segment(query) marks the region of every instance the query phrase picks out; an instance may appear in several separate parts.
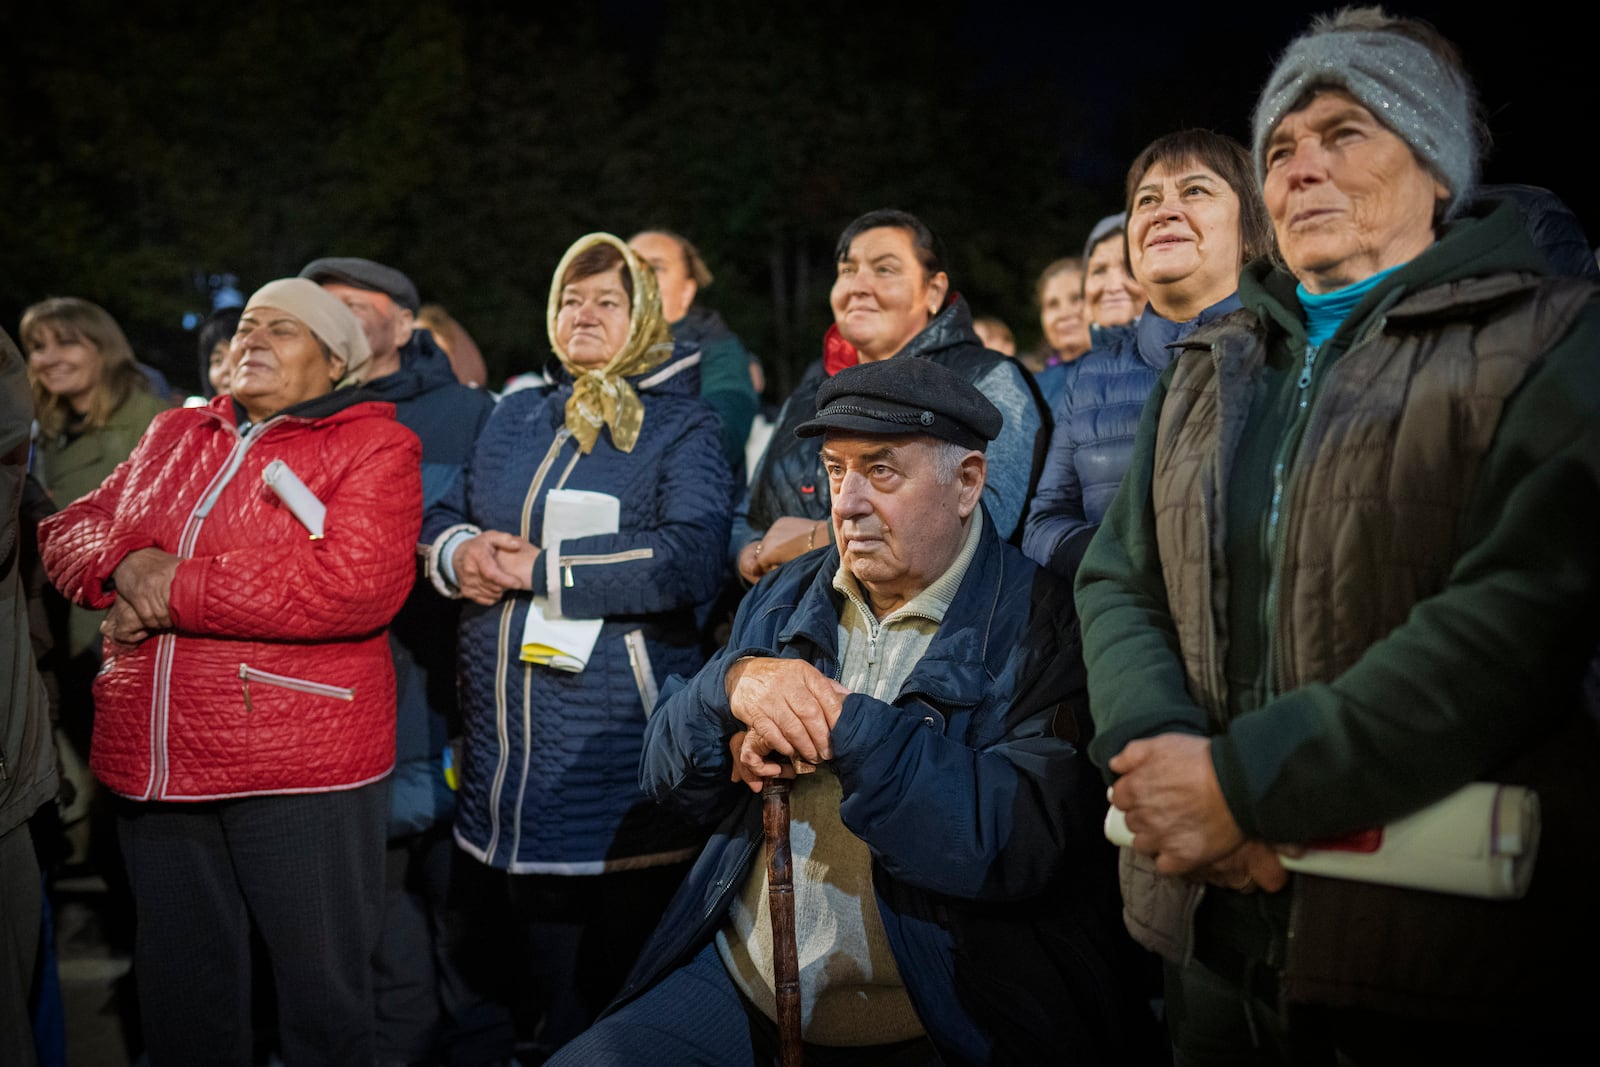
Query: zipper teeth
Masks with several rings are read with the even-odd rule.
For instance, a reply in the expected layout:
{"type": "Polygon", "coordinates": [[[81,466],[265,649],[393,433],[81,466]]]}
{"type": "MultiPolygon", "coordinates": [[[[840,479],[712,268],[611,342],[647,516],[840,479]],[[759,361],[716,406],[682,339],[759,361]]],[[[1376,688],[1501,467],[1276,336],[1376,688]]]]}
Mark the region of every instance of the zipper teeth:
{"type": "MultiPolygon", "coordinates": [[[[486,852],[492,862],[497,851],[500,834],[500,801],[509,767],[510,752],[509,717],[506,699],[506,682],[509,663],[510,622],[517,602],[514,597],[506,597],[502,608],[496,646],[495,692],[496,728],[499,751],[489,799],[490,821],[490,835],[486,852]]],[[[557,432],[540,464],[536,469],[523,503],[519,531],[524,540],[528,539],[533,505],[553,463],[571,433],[563,426],[557,432]]],[[[522,742],[526,750],[528,740],[525,734],[522,742]]],[[[526,699],[527,676],[524,680],[524,695],[526,699]]]]}
{"type": "Polygon", "coordinates": [[[521,832],[521,823],[531,762],[531,698],[530,689],[532,665],[524,665],[523,673],[522,720],[522,764],[518,790],[518,801],[513,819],[513,833],[510,858],[513,862],[520,848],[521,832]]]}
{"type": "Polygon", "coordinates": [[[251,667],[241,662],[239,669],[239,678],[246,683],[253,680],[280,687],[350,701],[354,700],[354,689],[287,676],[251,667]]]}
{"type": "Polygon", "coordinates": [[[611,553],[590,555],[561,556],[558,560],[558,566],[562,573],[562,585],[570,589],[574,584],[573,568],[581,566],[625,562],[631,560],[653,558],[653,548],[646,547],[611,553]]]}
{"type": "Polygon", "coordinates": [[[1282,508],[1287,495],[1290,462],[1297,453],[1310,415],[1314,368],[1320,351],[1308,342],[1304,353],[1302,370],[1297,382],[1290,430],[1274,459],[1272,500],[1269,512],[1269,535],[1267,547],[1267,583],[1264,626],[1267,649],[1267,693],[1269,697],[1283,690],[1284,680],[1280,661],[1282,652],[1277,630],[1284,532],[1282,508]]]}
{"type": "MultiPolygon", "coordinates": [[[[155,692],[152,699],[151,768],[146,799],[163,796],[170,774],[166,753],[166,733],[170,709],[170,672],[175,640],[170,633],[159,638],[155,692]]],[[[254,442],[277,419],[269,419],[246,436],[241,436],[236,427],[225,423],[236,438],[226,462],[208,486],[186,520],[176,555],[181,559],[190,559],[202,526],[216,502],[242,466],[246,454],[254,442]]]]}
{"type": "Polygon", "coordinates": [[[562,566],[578,566],[619,562],[640,558],[653,558],[653,548],[647,547],[603,554],[562,556],[560,562],[562,566]]]}

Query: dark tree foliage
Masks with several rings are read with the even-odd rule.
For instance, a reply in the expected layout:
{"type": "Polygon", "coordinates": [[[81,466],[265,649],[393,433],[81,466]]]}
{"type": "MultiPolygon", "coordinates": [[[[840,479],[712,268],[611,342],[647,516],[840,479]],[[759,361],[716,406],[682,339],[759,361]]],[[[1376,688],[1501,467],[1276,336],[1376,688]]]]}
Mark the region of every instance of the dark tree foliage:
{"type": "MultiPolygon", "coordinates": [[[[1245,44],[1235,23],[1202,20],[1179,35],[1114,14],[1003,12],[1004,4],[930,0],[919,5],[637,0],[510,9],[486,0],[289,0],[230,8],[187,0],[155,6],[67,0],[0,6],[7,59],[0,103],[10,162],[0,174],[0,319],[12,330],[25,306],[48,295],[79,295],[103,304],[123,324],[139,354],[186,388],[194,385],[193,339],[183,316],[208,310],[210,278],[233,274],[244,293],[321,255],[363,255],[400,266],[474,333],[496,384],[546,359],[545,307],[551,271],[564,248],[584,232],[666,226],[693,236],[717,276],[704,296],[767,362],[771,394],[782,397],[818,348],[828,322],[834,237],[849,219],[870,208],[896,205],[925,217],[947,243],[954,285],[980,313],[1000,314],[1027,348],[1040,340],[1032,281],[1048,260],[1076,251],[1094,218],[1119,206],[1123,162],[1153,136],[1192,123],[1246,136],[1250,100],[1274,53],[1303,22],[1303,12],[1276,11],[1271,45],[1245,44]],[[1132,89],[1085,90],[1133,64],[1132,89]],[[1198,47],[1208,63],[1183,62],[1198,47]]],[[[1556,182],[1525,170],[1499,180],[1556,182]]]]}

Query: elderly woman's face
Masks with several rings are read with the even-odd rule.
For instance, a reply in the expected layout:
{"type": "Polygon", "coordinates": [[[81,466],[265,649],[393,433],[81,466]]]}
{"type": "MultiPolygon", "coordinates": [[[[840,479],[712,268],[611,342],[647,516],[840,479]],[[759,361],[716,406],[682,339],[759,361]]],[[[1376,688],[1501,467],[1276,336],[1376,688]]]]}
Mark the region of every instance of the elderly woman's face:
{"type": "Polygon", "coordinates": [[[1435,203],[1449,191],[1419,163],[1409,146],[1352,97],[1340,90],[1320,91],[1306,108],[1287,114],[1267,140],[1264,197],[1282,255],[1292,273],[1313,293],[1327,292],[1359,282],[1376,273],[1409,261],[1434,242],[1433,217],[1435,203]]]}
{"type": "Polygon", "coordinates": [[[890,358],[923,330],[942,305],[948,281],[943,271],[930,277],[917,256],[912,233],[899,227],[880,227],[864,231],[853,239],[843,259],[836,264],[837,273],[830,300],[839,332],[867,362],[890,358]]]}
{"type": "Polygon", "coordinates": [[[604,367],[621,348],[628,334],[631,312],[631,303],[622,279],[623,265],[614,269],[570,282],[563,287],[556,323],[557,340],[571,362],[582,369],[598,369],[604,367]]]}
{"type": "Polygon", "coordinates": [[[243,313],[233,340],[232,372],[227,389],[255,422],[296,404],[330,393],[345,372],[343,359],[325,356],[321,344],[309,327],[290,313],[269,307],[253,307],[243,313]]]}
{"type": "Polygon", "coordinates": [[[1088,261],[1084,292],[1085,301],[1090,321],[1102,327],[1123,325],[1134,320],[1144,308],[1146,297],[1144,290],[1125,268],[1123,248],[1123,235],[1118,233],[1100,241],[1092,250],[1088,261]]]}
{"type": "Polygon", "coordinates": [[[1167,302],[1187,309],[1197,303],[1205,307],[1235,292],[1241,263],[1240,200],[1229,184],[1212,170],[1194,161],[1172,169],[1158,163],[1146,173],[1133,193],[1128,222],[1128,253],[1135,277],[1142,283],[1158,313],[1164,313],[1167,302]]]}

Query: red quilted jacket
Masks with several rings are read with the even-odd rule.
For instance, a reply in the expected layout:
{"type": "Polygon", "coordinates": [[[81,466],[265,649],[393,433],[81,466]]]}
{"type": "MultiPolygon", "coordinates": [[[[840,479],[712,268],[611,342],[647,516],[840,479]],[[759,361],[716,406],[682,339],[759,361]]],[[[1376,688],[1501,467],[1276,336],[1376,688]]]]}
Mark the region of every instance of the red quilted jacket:
{"type": "Polygon", "coordinates": [[[420,447],[415,435],[393,420],[393,404],[353,400],[339,408],[337,394],[316,406],[330,414],[274,416],[241,437],[229,398],[160,414],[130,457],[96,490],[40,525],[43,561],[54,584],[78,604],[107,608],[114,599],[104,586],[126,554],[152,545],[180,557],[169,598],[174,630],[130,647],[107,641],[95,689],[96,713],[90,769],[118,794],[142,800],[193,800],[246,795],[340,790],[381,778],[394,765],[395,697],[392,661],[385,630],[411,587],[421,514],[420,447]],[[306,528],[263,481],[263,469],[281,458],[326,507],[324,538],[312,541],[306,528]]]}

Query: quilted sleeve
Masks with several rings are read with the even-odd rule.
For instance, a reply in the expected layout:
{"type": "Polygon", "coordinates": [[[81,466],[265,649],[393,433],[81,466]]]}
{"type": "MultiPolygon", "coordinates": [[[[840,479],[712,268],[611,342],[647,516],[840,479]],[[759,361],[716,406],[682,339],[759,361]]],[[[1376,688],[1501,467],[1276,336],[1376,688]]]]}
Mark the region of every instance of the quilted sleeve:
{"type": "Polygon", "coordinates": [[[50,581],[66,597],[79,605],[96,609],[110,608],[115,596],[106,586],[117,566],[131,552],[158,544],[154,538],[126,521],[119,524],[116,518],[129,514],[122,498],[131,472],[146,459],[146,450],[158,456],[172,447],[171,441],[153,432],[145,437],[129,458],[117,466],[101,486],[40,523],[38,534],[42,561],[50,581]]]}
{"type": "Polygon", "coordinates": [[[578,538],[558,543],[554,550],[561,578],[558,588],[548,589],[551,602],[567,618],[595,618],[656,613],[707,602],[715,596],[723,580],[731,510],[732,480],[722,456],[716,417],[698,404],[684,431],[672,439],[656,485],[655,515],[659,518],[651,529],[578,538]]]}
{"type": "Polygon", "coordinates": [[[346,476],[326,499],[325,537],[317,541],[298,537],[185,560],[179,564],[172,584],[170,607],[176,630],[185,633],[270,640],[320,640],[369,634],[386,626],[403,603],[414,579],[414,553],[421,520],[420,446],[415,435],[398,423],[365,421],[350,434],[353,455],[346,476]]]}
{"type": "MultiPolygon", "coordinates": [[[[876,859],[894,876],[924,889],[964,899],[997,901],[1022,899],[1042,891],[1062,869],[1100,846],[1099,817],[1104,810],[1101,780],[1079,748],[1057,735],[1059,716],[1067,716],[1083,691],[1082,665],[1076,650],[1077,633],[1064,586],[1045,592],[973,717],[980,725],[963,737],[950,732],[940,711],[916,696],[891,705],[859,693],[848,696],[832,735],[835,768],[844,791],[840,811],[844,824],[870,846],[876,859]]],[[[1010,603],[1002,611],[1029,611],[1029,606],[1010,603]]]]}
{"type": "Polygon", "coordinates": [[[1037,563],[1070,582],[1074,579],[1084,551],[1098,526],[1086,514],[1077,463],[1077,444],[1073,414],[1073,391],[1069,388],[1058,405],[1045,466],[1027,518],[1022,543],[1023,551],[1037,563]]]}

